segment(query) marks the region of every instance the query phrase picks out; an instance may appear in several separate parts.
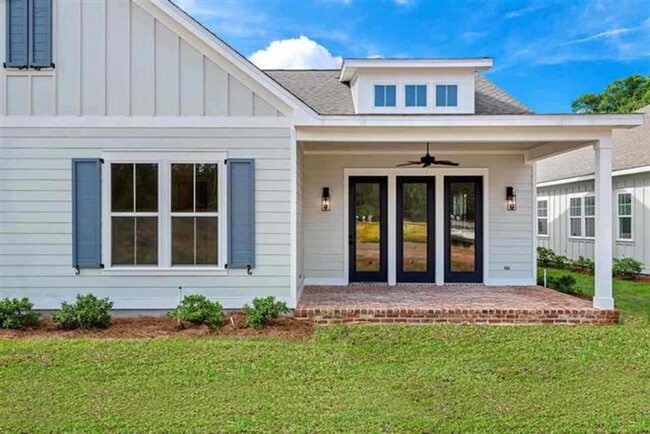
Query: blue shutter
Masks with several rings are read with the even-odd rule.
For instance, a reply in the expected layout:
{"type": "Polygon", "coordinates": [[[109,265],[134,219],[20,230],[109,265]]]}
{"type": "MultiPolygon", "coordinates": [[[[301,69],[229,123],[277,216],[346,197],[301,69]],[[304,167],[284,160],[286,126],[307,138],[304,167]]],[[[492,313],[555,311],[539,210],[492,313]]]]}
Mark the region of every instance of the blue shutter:
{"type": "Polygon", "coordinates": [[[72,239],[73,243],[72,254],[73,261],[72,266],[82,268],[101,268],[101,159],[72,159],[72,239]]]}
{"type": "Polygon", "coordinates": [[[51,38],[52,8],[51,0],[32,0],[30,4],[30,11],[29,42],[30,46],[29,55],[30,57],[29,62],[31,67],[41,68],[42,67],[50,67],[52,64],[51,48],[52,44],[51,38]]]}
{"type": "Polygon", "coordinates": [[[227,159],[228,177],[228,268],[246,268],[255,266],[255,167],[253,159],[227,159]]]}
{"type": "Polygon", "coordinates": [[[27,0],[8,0],[6,12],[6,53],[5,66],[10,67],[26,67],[28,63],[28,5],[27,0]]]}

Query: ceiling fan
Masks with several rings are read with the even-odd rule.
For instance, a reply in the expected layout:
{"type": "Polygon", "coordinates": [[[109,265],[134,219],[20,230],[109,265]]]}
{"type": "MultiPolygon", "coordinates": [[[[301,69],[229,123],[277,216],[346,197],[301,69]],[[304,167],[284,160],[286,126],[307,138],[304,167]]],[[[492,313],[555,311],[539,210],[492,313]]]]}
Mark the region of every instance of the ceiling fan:
{"type": "Polygon", "coordinates": [[[422,165],[423,168],[429,167],[433,165],[459,166],[459,163],[453,162],[449,160],[438,160],[433,156],[430,155],[429,150],[429,142],[426,143],[427,148],[426,155],[421,157],[419,161],[409,161],[406,163],[396,165],[396,167],[401,167],[418,165],[422,165]]]}

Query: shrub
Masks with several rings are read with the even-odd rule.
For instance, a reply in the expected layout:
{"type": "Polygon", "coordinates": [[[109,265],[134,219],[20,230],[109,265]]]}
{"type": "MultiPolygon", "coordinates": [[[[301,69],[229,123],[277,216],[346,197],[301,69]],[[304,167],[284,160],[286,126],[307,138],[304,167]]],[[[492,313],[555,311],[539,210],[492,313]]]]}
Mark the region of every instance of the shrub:
{"type": "Polygon", "coordinates": [[[270,320],[278,317],[282,313],[287,313],[290,311],[285,302],[276,301],[275,297],[271,296],[263,298],[254,298],[251,307],[248,304],[244,305],[243,309],[246,315],[246,326],[251,328],[260,329],[267,325],[270,320]]]}
{"type": "Polygon", "coordinates": [[[632,280],[636,278],[641,274],[643,267],[643,263],[634,259],[630,257],[619,258],[614,258],[613,267],[613,275],[620,278],[632,280]]]}
{"type": "Polygon", "coordinates": [[[545,268],[549,268],[566,269],[569,263],[569,259],[563,255],[558,255],[550,249],[542,247],[537,247],[538,259],[538,266],[545,268]]]}
{"type": "Polygon", "coordinates": [[[569,294],[576,294],[580,292],[575,286],[577,282],[573,276],[569,275],[564,275],[556,277],[547,276],[547,286],[558,291],[569,294]]]}
{"type": "Polygon", "coordinates": [[[106,328],[110,325],[111,319],[110,311],[114,305],[108,298],[100,299],[90,293],[86,295],[77,295],[75,304],[70,304],[63,302],[59,311],[52,315],[52,321],[59,329],[79,329],[106,328]]]}
{"type": "Polygon", "coordinates": [[[219,303],[208,300],[205,296],[197,294],[185,296],[177,308],[171,311],[168,315],[181,321],[186,321],[195,324],[205,324],[214,329],[221,327],[223,323],[223,306],[219,303]]]}
{"type": "Polygon", "coordinates": [[[591,260],[580,255],[578,258],[570,262],[569,268],[572,270],[590,273],[593,273],[595,266],[594,262],[591,260]]]}
{"type": "Polygon", "coordinates": [[[39,314],[33,310],[33,305],[28,298],[19,299],[15,298],[12,299],[6,298],[0,301],[0,328],[5,329],[9,329],[24,330],[28,327],[34,326],[38,324],[39,314]]]}

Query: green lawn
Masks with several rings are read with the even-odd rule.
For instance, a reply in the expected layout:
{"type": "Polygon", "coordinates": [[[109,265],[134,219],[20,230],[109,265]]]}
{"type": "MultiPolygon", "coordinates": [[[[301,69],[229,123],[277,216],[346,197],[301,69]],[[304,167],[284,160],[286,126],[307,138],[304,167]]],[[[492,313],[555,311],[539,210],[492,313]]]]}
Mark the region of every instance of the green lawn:
{"type": "MultiPolygon", "coordinates": [[[[613,289],[616,307],[621,311],[621,317],[623,322],[635,321],[639,320],[645,322],[650,321],[650,283],[644,283],[618,279],[614,279],[614,287],[613,289]]],[[[570,274],[576,278],[577,282],[577,286],[584,294],[593,295],[594,291],[594,277],[578,273],[562,270],[548,269],[548,276],[559,276],[565,274],[570,274]]],[[[542,276],[542,270],[538,269],[539,276],[542,276]]]]}
{"type": "MultiPolygon", "coordinates": [[[[334,326],[318,328],[314,339],[304,341],[252,338],[173,338],[120,340],[62,339],[0,340],[0,432],[476,432],[650,432],[650,323],[627,319],[647,317],[650,293],[647,285],[616,280],[615,297],[626,318],[624,325],[603,327],[585,326],[571,327],[549,326],[496,327],[480,326],[334,326]]],[[[579,275],[581,287],[590,292],[592,278],[579,275]]]]}

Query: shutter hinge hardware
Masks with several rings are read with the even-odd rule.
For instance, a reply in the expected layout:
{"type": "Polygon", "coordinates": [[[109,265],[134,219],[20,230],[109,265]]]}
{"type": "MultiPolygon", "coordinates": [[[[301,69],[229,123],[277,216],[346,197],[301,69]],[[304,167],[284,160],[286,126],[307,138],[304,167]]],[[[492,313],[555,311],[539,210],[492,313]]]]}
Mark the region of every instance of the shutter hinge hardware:
{"type": "Polygon", "coordinates": [[[104,269],[105,267],[105,266],[102,262],[100,265],[100,269],[104,269]]]}
{"type": "Polygon", "coordinates": [[[226,158],[224,161],[224,165],[227,165],[228,161],[226,158]]]}
{"type": "Polygon", "coordinates": [[[224,265],[225,270],[226,269],[228,268],[228,264],[226,262],[224,265]]]}
{"type": "Polygon", "coordinates": [[[248,264],[247,267],[247,273],[250,277],[252,274],[251,268],[252,270],[252,268],[250,264],[248,264]]]}
{"type": "Polygon", "coordinates": [[[106,161],[102,158],[99,159],[100,163],[100,164],[104,164],[105,162],[106,161]]]}
{"type": "Polygon", "coordinates": [[[73,267],[75,270],[75,275],[80,275],[80,269],[79,265],[74,265],[73,267]]]}

